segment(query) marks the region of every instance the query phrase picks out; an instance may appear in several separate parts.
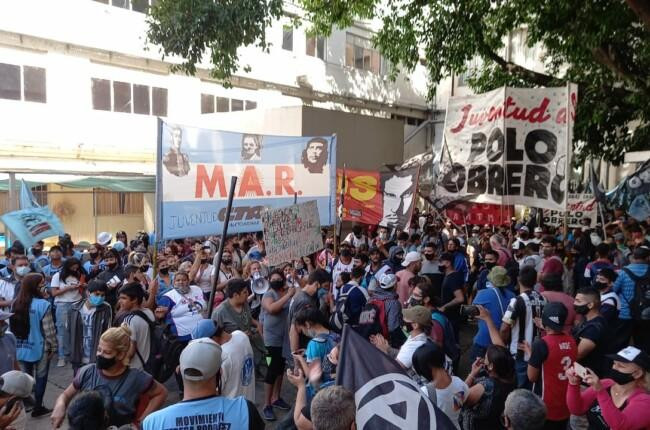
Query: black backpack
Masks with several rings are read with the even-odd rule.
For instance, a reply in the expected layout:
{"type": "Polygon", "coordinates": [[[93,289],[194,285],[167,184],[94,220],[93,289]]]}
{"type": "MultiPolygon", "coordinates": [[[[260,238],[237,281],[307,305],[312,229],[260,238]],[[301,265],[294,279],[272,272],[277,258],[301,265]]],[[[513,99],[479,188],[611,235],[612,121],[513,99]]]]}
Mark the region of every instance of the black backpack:
{"type": "Polygon", "coordinates": [[[632,300],[628,302],[633,320],[638,321],[646,321],[650,320],[650,266],[643,277],[636,276],[628,267],[622,269],[635,284],[634,294],[632,300]]]}
{"type": "Polygon", "coordinates": [[[119,315],[114,324],[119,327],[129,317],[137,316],[143,319],[149,325],[150,354],[146,362],[136,346],[136,353],[144,366],[144,370],[151,374],[158,381],[161,366],[160,363],[165,356],[163,350],[165,349],[164,345],[168,337],[165,333],[165,326],[149,319],[149,318],[141,309],[119,315]]]}
{"type": "MultiPolygon", "coordinates": [[[[339,334],[342,333],[344,325],[350,321],[351,317],[350,309],[348,305],[347,301],[351,292],[358,288],[367,298],[367,295],[362,287],[353,284],[345,293],[340,293],[337,298],[334,311],[331,315],[329,321],[330,329],[339,334]]],[[[345,287],[344,285],[341,290],[345,287]]]]}

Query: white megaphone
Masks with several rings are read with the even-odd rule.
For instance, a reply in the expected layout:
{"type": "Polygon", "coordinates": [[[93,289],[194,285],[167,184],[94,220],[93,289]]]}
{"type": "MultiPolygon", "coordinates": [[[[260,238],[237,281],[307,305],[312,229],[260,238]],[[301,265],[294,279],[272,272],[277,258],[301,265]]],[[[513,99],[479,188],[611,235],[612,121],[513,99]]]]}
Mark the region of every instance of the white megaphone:
{"type": "Polygon", "coordinates": [[[266,278],[262,277],[255,277],[251,282],[251,288],[253,292],[253,293],[261,295],[265,294],[268,291],[269,287],[269,282],[266,278]]]}

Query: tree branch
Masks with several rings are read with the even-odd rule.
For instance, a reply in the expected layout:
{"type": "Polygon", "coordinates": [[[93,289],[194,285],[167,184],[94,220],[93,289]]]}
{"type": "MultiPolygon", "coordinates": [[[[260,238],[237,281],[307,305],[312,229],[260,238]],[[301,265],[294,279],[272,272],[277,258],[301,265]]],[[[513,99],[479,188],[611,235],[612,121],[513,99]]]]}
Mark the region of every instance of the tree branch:
{"type": "Polygon", "coordinates": [[[644,25],[649,32],[650,30],[650,3],[646,0],[625,0],[626,3],[631,10],[636,14],[639,19],[644,25]]]}
{"type": "Polygon", "coordinates": [[[592,53],[597,62],[608,68],[611,71],[620,78],[629,82],[640,90],[645,94],[649,94],[648,83],[643,78],[629,69],[620,59],[613,48],[609,46],[604,46],[603,45],[592,49],[592,53]]]}
{"type": "Polygon", "coordinates": [[[549,86],[555,78],[551,76],[528,69],[513,62],[507,61],[493,51],[485,47],[484,54],[502,68],[506,72],[512,75],[515,75],[527,81],[540,86],[549,86]]]}

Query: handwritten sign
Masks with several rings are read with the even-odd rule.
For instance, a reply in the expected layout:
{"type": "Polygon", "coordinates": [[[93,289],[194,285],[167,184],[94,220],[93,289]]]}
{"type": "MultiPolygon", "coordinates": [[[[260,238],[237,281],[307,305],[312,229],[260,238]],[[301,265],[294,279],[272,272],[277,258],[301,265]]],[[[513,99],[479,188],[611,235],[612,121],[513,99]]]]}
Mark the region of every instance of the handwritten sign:
{"type": "Polygon", "coordinates": [[[263,226],[268,264],[272,266],[291,261],[313,253],[323,248],[323,243],[320,228],[320,222],[317,202],[314,200],[278,209],[268,209],[262,213],[261,218],[263,226]]]}
{"type": "MultiPolygon", "coordinates": [[[[596,226],[597,218],[597,207],[595,197],[590,193],[585,193],[581,194],[569,194],[568,199],[568,227],[573,228],[585,226],[593,228],[596,226]]],[[[565,212],[544,209],[544,223],[553,226],[561,226],[564,222],[565,216],[565,212]]]]}

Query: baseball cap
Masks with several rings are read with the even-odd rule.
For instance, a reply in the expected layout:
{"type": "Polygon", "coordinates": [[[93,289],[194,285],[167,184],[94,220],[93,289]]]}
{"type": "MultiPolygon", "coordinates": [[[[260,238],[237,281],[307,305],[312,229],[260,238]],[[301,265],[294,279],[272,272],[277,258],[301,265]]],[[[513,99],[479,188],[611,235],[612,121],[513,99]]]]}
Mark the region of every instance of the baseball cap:
{"type": "Polygon", "coordinates": [[[507,271],[504,267],[498,266],[494,266],[488,274],[487,278],[492,284],[493,286],[498,287],[508,286],[511,282],[511,280],[507,273],[507,271]]]}
{"type": "Polygon", "coordinates": [[[191,334],[192,339],[209,338],[213,337],[217,332],[218,327],[216,322],[211,319],[203,319],[198,323],[192,331],[191,334]]]}
{"type": "Polygon", "coordinates": [[[383,274],[380,278],[379,280],[379,284],[382,289],[389,289],[393,287],[394,287],[397,282],[397,277],[393,274],[383,274]]]}
{"type": "Polygon", "coordinates": [[[191,381],[204,381],[209,379],[215,375],[220,370],[222,359],[222,351],[220,346],[212,340],[207,338],[200,338],[190,342],[181,353],[179,362],[181,374],[184,379],[191,381]]]}
{"type": "Polygon", "coordinates": [[[523,243],[517,240],[518,241],[513,242],[512,245],[512,249],[515,250],[519,250],[523,248],[523,243]]]}
{"type": "Polygon", "coordinates": [[[14,313],[3,311],[5,310],[0,310],[0,320],[6,320],[10,318],[13,314],[14,313]]]}
{"type": "Polygon", "coordinates": [[[544,230],[540,227],[535,227],[534,232],[535,233],[542,233],[543,231],[544,230]]]}
{"type": "Polygon", "coordinates": [[[427,308],[423,306],[418,305],[403,310],[403,321],[411,323],[416,323],[420,325],[431,325],[431,311],[427,308]]]}
{"type": "Polygon", "coordinates": [[[0,375],[0,389],[3,393],[22,398],[26,398],[30,396],[34,385],[34,378],[26,373],[17,370],[13,370],[0,375]]]}
{"type": "Polygon", "coordinates": [[[518,230],[520,231],[524,231],[529,232],[529,228],[525,225],[521,225],[523,226],[520,226],[518,230]]]}
{"type": "Polygon", "coordinates": [[[624,240],[624,234],[619,232],[619,233],[614,234],[614,239],[618,241],[624,240]]]}
{"type": "Polygon", "coordinates": [[[563,330],[564,326],[568,313],[567,309],[562,303],[558,302],[550,302],[545,305],[543,309],[542,316],[542,321],[543,325],[552,329],[559,331],[563,330]]]}
{"type": "Polygon", "coordinates": [[[633,250],[633,257],[636,259],[647,259],[650,255],[650,248],[649,248],[645,246],[639,246],[633,250]]]}
{"type": "Polygon", "coordinates": [[[476,231],[476,232],[480,231],[480,227],[478,226],[474,226],[472,229],[472,231],[476,231]]]}
{"type": "Polygon", "coordinates": [[[629,346],[614,354],[608,355],[608,358],[613,359],[611,360],[627,363],[633,363],[650,372],[650,357],[648,354],[633,346],[629,346]]]}
{"type": "Polygon", "coordinates": [[[108,232],[100,232],[97,237],[97,243],[103,246],[104,246],[110,243],[112,239],[112,234],[108,232]]]}
{"type": "Polygon", "coordinates": [[[410,263],[421,261],[422,258],[420,253],[416,251],[411,251],[406,254],[406,255],[402,263],[402,267],[407,267],[410,263]]]}

